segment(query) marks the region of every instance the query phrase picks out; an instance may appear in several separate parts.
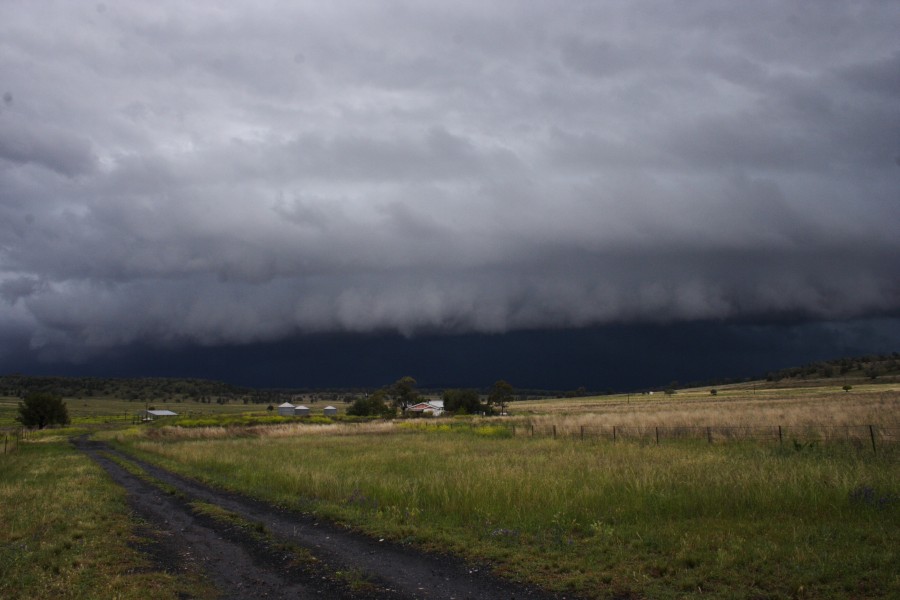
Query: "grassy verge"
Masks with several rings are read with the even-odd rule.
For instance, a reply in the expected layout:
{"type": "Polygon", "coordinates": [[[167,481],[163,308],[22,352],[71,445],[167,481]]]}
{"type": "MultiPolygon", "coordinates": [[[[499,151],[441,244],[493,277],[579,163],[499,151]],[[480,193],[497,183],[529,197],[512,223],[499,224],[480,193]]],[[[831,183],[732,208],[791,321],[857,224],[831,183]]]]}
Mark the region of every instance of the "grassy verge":
{"type": "Polygon", "coordinates": [[[490,562],[509,577],[599,598],[634,595],[656,598],[707,597],[732,598],[884,598],[900,596],[900,472],[896,448],[874,456],[850,446],[783,448],[747,443],[720,445],[686,442],[656,446],[513,437],[500,430],[403,427],[392,433],[194,440],[130,438],[129,446],[175,470],[286,506],[330,516],[367,531],[490,562]]]}
{"type": "Polygon", "coordinates": [[[183,574],[178,576],[158,571],[136,547],[151,544],[153,540],[135,533],[139,524],[130,515],[124,500],[124,492],[107,478],[100,468],[60,438],[47,436],[42,440],[22,444],[16,453],[0,457],[0,598],[171,598],[183,595],[202,598],[213,596],[212,588],[195,577],[183,574]]]}

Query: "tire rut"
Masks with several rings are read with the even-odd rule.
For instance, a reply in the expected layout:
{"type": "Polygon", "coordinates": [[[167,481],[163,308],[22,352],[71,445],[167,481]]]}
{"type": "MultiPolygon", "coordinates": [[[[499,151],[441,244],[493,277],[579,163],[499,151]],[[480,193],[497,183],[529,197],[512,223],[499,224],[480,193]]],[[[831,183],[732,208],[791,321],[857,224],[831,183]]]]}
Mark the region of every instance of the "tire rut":
{"type": "Polygon", "coordinates": [[[147,523],[140,528],[156,533],[156,540],[150,543],[151,548],[141,548],[149,553],[160,568],[168,572],[182,572],[186,567],[201,570],[226,600],[238,600],[247,598],[292,599],[321,598],[360,598],[385,597],[379,594],[363,596],[345,592],[337,583],[326,579],[316,579],[287,564],[279,565],[277,557],[264,546],[216,521],[193,513],[186,502],[135,475],[103,455],[109,451],[103,445],[79,440],[74,444],[105,470],[114,481],[125,489],[130,507],[136,516],[147,523]]]}
{"type": "Polygon", "coordinates": [[[119,484],[124,486],[141,513],[148,507],[154,511],[153,522],[182,537],[193,556],[200,557],[211,576],[225,588],[227,598],[263,597],[274,598],[369,598],[481,600],[519,599],[546,600],[574,599],[572,595],[553,594],[538,588],[501,579],[490,573],[490,565],[474,566],[457,557],[427,553],[408,546],[365,536],[305,514],[280,509],[262,501],[216,489],[118,451],[103,443],[79,438],[74,444],[97,461],[119,484]],[[236,539],[221,523],[195,515],[187,505],[125,470],[102,454],[107,454],[137,465],[152,478],[191,498],[216,506],[249,521],[261,523],[276,541],[306,549],[315,556],[317,568],[314,572],[278,568],[270,556],[267,565],[260,564],[260,548],[253,549],[253,541],[236,539]]]}

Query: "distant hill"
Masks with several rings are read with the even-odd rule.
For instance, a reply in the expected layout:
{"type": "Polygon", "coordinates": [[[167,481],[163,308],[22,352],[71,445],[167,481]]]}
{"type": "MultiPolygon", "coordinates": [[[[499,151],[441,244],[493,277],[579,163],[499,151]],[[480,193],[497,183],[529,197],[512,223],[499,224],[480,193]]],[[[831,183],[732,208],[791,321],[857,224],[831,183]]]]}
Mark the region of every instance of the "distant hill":
{"type": "Polygon", "coordinates": [[[206,402],[252,398],[259,395],[258,391],[221,382],[198,379],[140,378],[123,379],[86,377],[39,377],[16,374],[0,376],[0,396],[21,397],[33,392],[46,392],[70,398],[112,397],[138,401],[146,401],[163,399],[177,401],[193,400],[199,402],[206,402]]]}
{"type": "MultiPolygon", "coordinates": [[[[140,402],[161,401],[191,401],[201,403],[279,403],[302,396],[311,401],[349,402],[369,390],[358,388],[318,390],[310,389],[257,389],[204,379],[164,378],[137,378],[53,377],[13,374],[0,377],[0,396],[21,398],[32,392],[47,392],[70,398],[112,397],[140,402]]],[[[888,383],[900,382],[900,353],[896,352],[891,354],[841,358],[781,369],[756,378],[719,378],[682,384],[675,382],[655,389],[737,385],[765,380],[770,387],[798,387],[823,384],[888,383]]],[[[614,393],[614,390],[594,391],[580,388],[568,391],[517,389],[516,394],[518,398],[567,397],[614,393]]],[[[439,396],[443,389],[419,389],[420,395],[439,396]]]]}
{"type": "Polygon", "coordinates": [[[674,388],[688,388],[747,384],[765,381],[768,387],[796,387],[861,383],[893,383],[900,382],[900,353],[896,352],[891,354],[848,357],[809,363],[805,365],[785,368],[754,377],[740,378],[719,378],[693,382],[683,385],[674,382],[667,387],[674,388]]]}
{"type": "Polygon", "coordinates": [[[900,353],[895,352],[889,355],[869,355],[858,357],[848,357],[825,361],[814,362],[803,366],[787,368],[768,373],[766,377],[767,381],[775,383],[782,382],[836,379],[845,379],[868,380],[872,382],[883,381],[900,381],[900,353]]]}

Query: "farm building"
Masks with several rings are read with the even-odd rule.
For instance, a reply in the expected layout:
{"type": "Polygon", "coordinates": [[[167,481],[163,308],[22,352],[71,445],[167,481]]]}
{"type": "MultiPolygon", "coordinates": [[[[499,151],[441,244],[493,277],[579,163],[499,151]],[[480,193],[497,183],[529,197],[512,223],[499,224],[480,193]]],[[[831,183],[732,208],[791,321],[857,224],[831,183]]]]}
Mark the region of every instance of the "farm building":
{"type": "Polygon", "coordinates": [[[443,400],[430,400],[413,405],[407,408],[407,412],[413,413],[425,414],[436,416],[442,415],[444,408],[444,404],[443,400]]]}
{"type": "Polygon", "coordinates": [[[329,406],[324,407],[323,412],[325,416],[336,416],[338,412],[336,407],[332,406],[329,405],[329,406]]]}
{"type": "Polygon", "coordinates": [[[309,416],[310,410],[308,407],[301,405],[294,407],[294,416],[309,416]]]}
{"type": "Polygon", "coordinates": [[[295,406],[288,402],[286,402],[278,406],[278,412],[279,416],[293,416],[295,413],[295,406]]]}
{"type": "Polygon", "coordinates": [[[139,411],[138,416],[141,421],[152,421],[160,417],[177,416],[177,413],[169,410],[155,410],[147,410],[139,411]]]}

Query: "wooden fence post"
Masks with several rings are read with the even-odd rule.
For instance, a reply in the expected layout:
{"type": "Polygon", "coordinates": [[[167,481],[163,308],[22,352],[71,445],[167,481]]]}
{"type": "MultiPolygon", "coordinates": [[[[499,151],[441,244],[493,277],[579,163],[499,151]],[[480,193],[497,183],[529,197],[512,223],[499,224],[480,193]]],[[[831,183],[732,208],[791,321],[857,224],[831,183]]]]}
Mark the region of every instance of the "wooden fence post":
{"type": "Polygon", "coordinates": [[[873,425],[869,425],[870,438],[871,440],[873,450],[873,454],[877,454],[876,446],[876,442],[874,430],[874,426],[873,425]]]}
{"type": "Polygon", "coordinates": [[[783,439],[782,428],[780,424],[778,427],[778,432],[779,444],[782,445],[783,445],[783,439]]]}
{"type": "Polygon", "coordinates": [[[655,428],[655,430],[656,444],[659,445],[659,429],[657,425],[655,428]]]}
{"type": "Polygon", "coordinates": [[[580,426],[580,438],[582,442],[584,439],[584,425],[580,426]]]}
{"type": "Polygon", "coordinates": [[[613,426],[613,442],[616,442],[617,437],[616,426],[613,426]]]}
{"type": "Polygon", "coordinates": [[[557,429],[555,423],[553,426],[553,438],[556,439],[557,435],[557,429]]]}
{"type": "Polygon", "coordinates": [[[707,433],[708,443],[711,444],[712,444],[712,438],[711,431],[711,427],[707,427],[707,433]]]}
{"type": "Polygon", "coordinates": [[[531,437],[534,437],[534,426],[532,423],[530,427],[531,433],[531,437]]]}
{"type": "Polygon", "coordinates": [[[7,453],[7,449],[8,435],[4,435],[4,454],[6,454],[7,453]]]}

